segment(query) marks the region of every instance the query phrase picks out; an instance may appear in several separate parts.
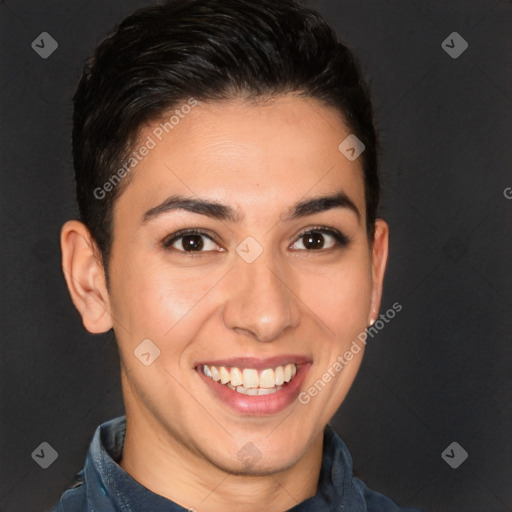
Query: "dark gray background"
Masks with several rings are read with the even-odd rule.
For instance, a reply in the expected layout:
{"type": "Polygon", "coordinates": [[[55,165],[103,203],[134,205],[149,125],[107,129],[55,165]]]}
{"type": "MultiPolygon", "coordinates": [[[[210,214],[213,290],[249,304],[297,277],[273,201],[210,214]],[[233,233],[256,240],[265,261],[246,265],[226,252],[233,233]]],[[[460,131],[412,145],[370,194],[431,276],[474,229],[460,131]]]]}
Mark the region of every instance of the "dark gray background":
{"type": "MultiPolygon", "coordinates": [[[[441,1],[328,0],[313,3],[331,20],[341,37],[359,55],[372,88],[383,146],[382,175],[384,192],[381,214],[391,225],[391,249],[382,311],[398,300],[404,309],[370,342],[361,371],[349,395],[333,422],[351,449],[357,474],[372,487],[392,496],[398,503],[441,512],[501,512],[512,510],[512,379],[511,308],[512,200],[505,199],[504,190],[512,185],[512,40],[512,2],[503,0],[441,1]],[[455,440],[470,456],[457,470],[449,467],[440,454],[455,440]],[[468,50],[453,60],[440,45],[455,30],[470,44],[468,50]]],[[[70,155],[71,97],[85,58],[113,24],[137,7],[149,3],[141,0],[0,1],[1,65],[0,69],[1,269],[0,446],[0,512],[41,512],[53,505],[82,464],[96,425],[123,413],[115,342],[111,335],[87,335],[70,300],[60,270],[59,229],[66,219],[76,216],[70,155]],[[32,460],[31,453],[44,440],[58,451],[58,459],[45,471],[32,460]],[[60,44],[54,54],[44,61],[31,47],[32,41],[45,30],[60,44]]]]}

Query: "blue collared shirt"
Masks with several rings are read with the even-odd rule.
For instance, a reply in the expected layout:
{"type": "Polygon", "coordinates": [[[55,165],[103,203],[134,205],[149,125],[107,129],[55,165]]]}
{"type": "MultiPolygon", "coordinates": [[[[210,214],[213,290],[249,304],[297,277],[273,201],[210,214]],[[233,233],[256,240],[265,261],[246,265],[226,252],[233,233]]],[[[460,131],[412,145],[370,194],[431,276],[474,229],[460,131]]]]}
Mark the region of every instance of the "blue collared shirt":
{"type": "MultiPolygon", "coordinates": [[[[66,490],[52,512],[187,512],[187,509],[162,496],[154,493],[136,481],[117,464],[121,458],[126,428],[126,416],[121,416],[99,426],[95,433],[88,452],[84,468],[77,475],[77,480],[72,489],[66,490]]],[[[323,458],[317,493],[312,497],[293,507],[289,512],[419,512],[412,509],[400,508],[386,496],[368,489],[364,483],[352,475],[352,458],[344,442],[331,427],[327,426],[324,433],[323,458]]]]}

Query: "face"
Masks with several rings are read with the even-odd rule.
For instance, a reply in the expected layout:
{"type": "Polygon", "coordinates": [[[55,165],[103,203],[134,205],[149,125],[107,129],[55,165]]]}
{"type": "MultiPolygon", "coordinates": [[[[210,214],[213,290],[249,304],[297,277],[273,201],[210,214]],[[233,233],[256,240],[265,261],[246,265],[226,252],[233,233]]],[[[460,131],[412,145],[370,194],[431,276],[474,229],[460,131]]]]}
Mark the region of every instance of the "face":
{"type": "Polygon", "coordinates": [[[109,308],[121,355],[123,390],[128,418],[148,428],[163,443],[226,471],[265,474],[293,467],[318,438],[349,390],[361,362],[363,343],[349,361],[344,355],[377,314],[386,255],[386,232],[384,223],[378,221],[375,245],[368,241],[365,223],[365,202],[361,158],[351,162],[337,148],[350,133],[337,112],[311,99],[283,96],[271,102],[250,104],[239,100],[222,103],[199,103],[160,141],[157,136],[160,121],[145,127],[140,136],[142,143],[150,137],[157,143],[137,165],[130,182],[115,203],[110,271],[109,308]]]}

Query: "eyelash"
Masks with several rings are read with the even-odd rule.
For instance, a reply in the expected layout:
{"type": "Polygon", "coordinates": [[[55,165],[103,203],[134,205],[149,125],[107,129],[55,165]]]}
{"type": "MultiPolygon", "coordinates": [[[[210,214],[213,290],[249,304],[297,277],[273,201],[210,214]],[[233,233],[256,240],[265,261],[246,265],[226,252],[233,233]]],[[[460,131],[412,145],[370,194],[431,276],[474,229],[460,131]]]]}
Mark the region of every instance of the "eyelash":
{"type": "MultiPolygon", "coordinates": [[[[321,252],[329,250],[345,248],[350,244],[350,238],[339,231],[325,226],[315,226],[311,228],[308,228],[297,235],[295,243],[303,237],[309,234],[316,233],[332,236],[335,240],[335,244],[332,248],[326,249],[305,249],[306,252],[321,252]]],[[[172,250],[172,245],[178,240],[186,236],[193,235],[203,236],[215,243],[219,243],[215,236],[209,234],[196,228],[189,228],[187,229],[180,230],[170,235],[163,240],[162,244],[165,249],[172,250]]],[[[204,252],[212,252],[210,251],[189,251],[174,249],[175,251],[190,254],[200,254],[204,252]]]]}

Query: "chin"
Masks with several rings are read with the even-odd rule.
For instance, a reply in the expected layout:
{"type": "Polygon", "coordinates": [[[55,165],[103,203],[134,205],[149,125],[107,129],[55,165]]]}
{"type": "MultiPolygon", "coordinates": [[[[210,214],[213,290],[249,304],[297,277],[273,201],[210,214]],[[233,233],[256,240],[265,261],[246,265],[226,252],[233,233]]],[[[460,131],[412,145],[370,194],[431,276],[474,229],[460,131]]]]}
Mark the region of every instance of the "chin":
{"type": "Polygon", "coordinates": [[[219,461],[211,461],[218,467],[227,473],[234,475],[260,477],[274,475],[287,470],[293,466],[300,458],[299,453],[285,459],[274,453],[270,457],[262,454],[260,459],[252,461],[247,459],[245,462],[240,462],[235,454],[235,460],[230,459],[219,461]]]}
{"type": "Polygon", "coordinates": [[[227,450],[229,454],[226,459],[225,452],[214,454],[212,462],[228,473],[249,476],[266,476],[282,472],[294,466],[307,452],[308,444],[306,439],[298,439],[293,435],[289,435],[290,431],[286,429],[284,438],[276,433],[257,436],[251,441],[251,436],[235,437],[234,442],[227,450]]]}

